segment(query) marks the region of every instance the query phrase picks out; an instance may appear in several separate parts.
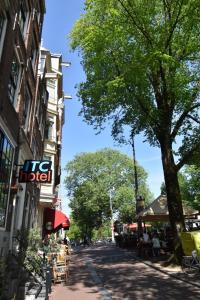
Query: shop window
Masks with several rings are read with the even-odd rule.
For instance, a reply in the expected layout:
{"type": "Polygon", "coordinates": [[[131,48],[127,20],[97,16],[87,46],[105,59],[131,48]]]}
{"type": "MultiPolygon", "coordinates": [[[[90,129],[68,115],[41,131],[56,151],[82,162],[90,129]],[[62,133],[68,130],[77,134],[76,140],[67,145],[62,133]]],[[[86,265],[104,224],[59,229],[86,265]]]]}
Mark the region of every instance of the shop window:
{"type": "Polygon", "coordinates": [[[7,207],[9,196],[11,177],[11,175],[13,159],[14,148],[13,147],[1,129],[0,130],[0,227],[5,227],[7,208],[7,207]]]}
{"type": "Polygon", "coordinates": [[[11,67],[10,80],[9,78],[8,89],[8,95],[11,102],[13,105],[15,102],[16,95],[17,93],[18,83],[19,81],[21,68],[19,63],[16,57],[17,56],[14,56],[11,67]]]}
{"type": "Polygon", "coordinates": [[[7,23],[7,19],[4,14],[0,14],[0,58],[1,60],[1,56],[3,49],[3,47],[5,35],[7,23]]]}
{"type": "Polygon", "coordinates": [[[24,103],[23,107],[22,124],[25,129],[28,129],[29,120],[31,105],[32,100],[32,96],[30,90],[30,89],[27,85],[25,92],[24,103]]]}

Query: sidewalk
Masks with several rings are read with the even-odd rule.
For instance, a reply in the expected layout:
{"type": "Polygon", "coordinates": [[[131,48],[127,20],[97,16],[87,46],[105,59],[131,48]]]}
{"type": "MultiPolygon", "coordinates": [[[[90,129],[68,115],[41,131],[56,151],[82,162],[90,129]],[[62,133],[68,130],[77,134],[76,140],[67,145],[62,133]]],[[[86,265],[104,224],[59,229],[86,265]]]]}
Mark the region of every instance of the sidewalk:
{"type": "MultiPolygon", "coordinates": [[[[200,287],[200,273],[191,275],[183,273],[181,266],[165,266],[163,265],[163,261],[159,261],[155,262],[148,260],[140,260],[145,264],[157,270],[184,282],[189,283],[197,287],[200,287]]],[[[138,258],[137,259],[139,260],[138,258]]]]}
{"type": "Polygon", "coordinates": [[[165,263],[169,257],[162,256],[158,258],[156,258],[150,257],[149,259],[141,258],[137,256],[137,251],[134,249],[130,250],[123,248],[120,249],[122,250],[130,255],[130,257],[139,262],[144,263],[144,264],[153,268],[174,278],[198,287],[200,287],[200,272],[192,275],[186,274],[183,272],[181,266],[176,265],[172,266],[173,265],[165,266],[165,263]]]}
{"type": "MultiPolygon", "coordinates": [[[[132,254],[134,259],[139,261],[159,271],[175,278],[184,282],[189,283],[197,287],[200,287],[200,272],[192,275],[186,274],[183,272],[181,266],[175,265],[173,265],[165,266],[166,260],[167,262],[168,257],[162,256],[159,258],[153,258],[151,257],[148,259],[141,258],[137,256],[136,251],[133,251],[132,254]]],[[[126,251],[130,254],[132,252],[128,251],[126,251]]]]}
{"type": "Polygon", "coordinates": [[[49,300],[72,300],[70,299],[77,300],[98,300],[102,299],[98,291],[98,287],[96,285],[92,280],[87,267],[84,262],[79,255],[79,253],[73,253],[71,256],[69,275],[69,280],[67,284],[63,283],[59,283],[54,285],[52,285],[52,292],[49,296],[49,300]]]}

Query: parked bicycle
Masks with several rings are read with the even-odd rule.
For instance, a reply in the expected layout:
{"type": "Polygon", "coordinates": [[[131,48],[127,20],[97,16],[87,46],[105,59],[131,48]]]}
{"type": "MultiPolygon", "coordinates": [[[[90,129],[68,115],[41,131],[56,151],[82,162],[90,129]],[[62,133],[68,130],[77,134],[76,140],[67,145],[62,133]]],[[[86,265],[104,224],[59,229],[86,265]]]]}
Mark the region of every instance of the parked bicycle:
{"type": "Polygon", "coordinates": [[[200,275],[200,262],[197,256],[197,251],[193,250],[191,254],[193,255],[189,256],[183,256],[182,263],[182,268],[183,272],[189,275],[195,274],[199,273],[200,275]]]}

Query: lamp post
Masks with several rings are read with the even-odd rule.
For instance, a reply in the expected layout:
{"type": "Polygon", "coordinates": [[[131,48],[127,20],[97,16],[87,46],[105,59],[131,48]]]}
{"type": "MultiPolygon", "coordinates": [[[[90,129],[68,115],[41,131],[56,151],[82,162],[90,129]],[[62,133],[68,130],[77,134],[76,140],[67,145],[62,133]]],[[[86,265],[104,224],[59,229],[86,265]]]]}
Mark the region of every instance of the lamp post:
{"type": "Polygon", "coordinates": [[[114,236],[114,227],[113,212],[113,205],[112,201],[114,190],[114,186],[111,190],[110,188],[109,195],[110,206],[111,218],[111,229],[112,243],[116,242],[115,241],[114,236]]]}
{"type": "MultiPolygon", "coordinates": [[[[133,154],[134,170],[135,189],[135,193],[136,207],[136,215],[138,215],[144,208],[144,200],[141,195],[140,197],[138,194],[138,176],[137,169],[136,158],[135,151],[134,136],[134,132],[132,129],[131,136],[131,142],[133,154]]],[[[142,222],[141,218],[137,218],[138,236],[142,233],[142,222]]]]}

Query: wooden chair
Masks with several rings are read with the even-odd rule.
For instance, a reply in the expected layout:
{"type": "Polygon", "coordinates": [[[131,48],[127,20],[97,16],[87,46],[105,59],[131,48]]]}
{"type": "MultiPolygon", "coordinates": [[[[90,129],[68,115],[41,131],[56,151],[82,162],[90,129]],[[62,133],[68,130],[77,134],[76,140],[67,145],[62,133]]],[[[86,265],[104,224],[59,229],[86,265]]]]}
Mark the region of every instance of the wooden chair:
{"type": "Polygon", "coordinates": [[[57,254],[57,258],[56,262],[53,267],[53,277],[54,283],[61,282],[67,282],[67,280],[69,276],[69,255],[66,255],[66,253],[62,251],[61,251],[57,254]]]}

